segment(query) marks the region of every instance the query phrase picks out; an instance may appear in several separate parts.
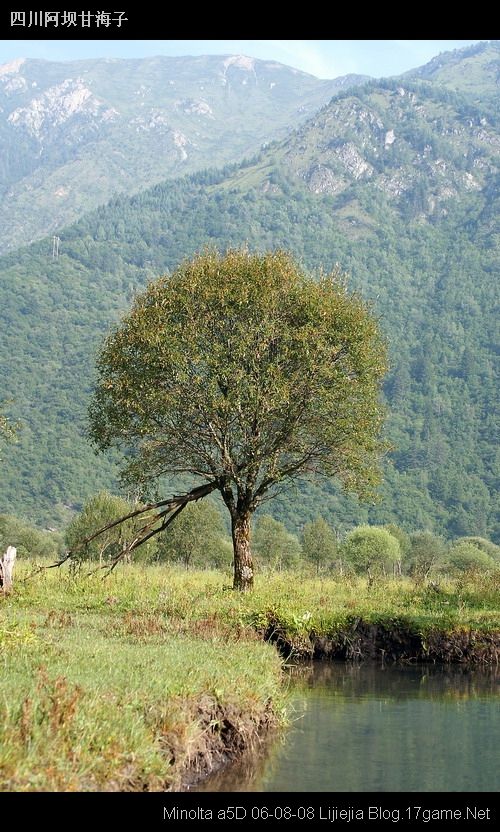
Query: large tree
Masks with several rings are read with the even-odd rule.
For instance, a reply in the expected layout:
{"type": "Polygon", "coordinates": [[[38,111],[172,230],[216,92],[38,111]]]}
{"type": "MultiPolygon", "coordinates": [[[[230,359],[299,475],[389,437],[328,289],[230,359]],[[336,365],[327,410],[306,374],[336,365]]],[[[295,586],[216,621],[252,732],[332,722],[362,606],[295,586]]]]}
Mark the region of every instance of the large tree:
{"type": "Polygon", "coordinates": [[[147,536],[166,526],[186,503],[218,489],[230,514],[234,554],[234,587],[245,591],[253,586],[253,565],[250,544],[251,513],[282,483],[306,473],[336,478],[363,497],[372,492],[379,478],[378,463],[383,447],[379,437],[382,420],[380,384],[386,368],[386,347],[375,318],[359,296],[348,292],[343,275],[337,270],[311,278],[284,251],[253,255],[246,250],[232,250],[223,255],[211,250],[181,264],[172,274],[156,280],[136,299],[132,309],[106,341],[98,359],[98,380],[90,412],[91,436],[101,451],[116,444],[125,450],[128,461],[123,475],[126,482],[146,484],[166,475],[190,474],[202,483],[186,496],[154,504],[162,509],[155,528],[150,521],[144,528],[147,536]]]}

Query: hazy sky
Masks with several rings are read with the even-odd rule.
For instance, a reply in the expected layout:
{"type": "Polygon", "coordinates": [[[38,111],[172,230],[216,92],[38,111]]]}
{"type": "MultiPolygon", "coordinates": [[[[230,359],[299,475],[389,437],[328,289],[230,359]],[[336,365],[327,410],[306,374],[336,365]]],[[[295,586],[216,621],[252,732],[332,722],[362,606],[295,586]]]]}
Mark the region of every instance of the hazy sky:
{"type": "Polygon", "coordinates": [[[441,52],[456,49],[482,40],[188,40],[72,40],[18,40],[0,41],[0,64],[17,57],[63,60],[102,57],[135,58],[158,55],[242,54],[258,58],[271,59],[284,63],[323,78],[332,78],[350,73],[366,74],[377,77],[395,75],[423,64],[441,52]]]}

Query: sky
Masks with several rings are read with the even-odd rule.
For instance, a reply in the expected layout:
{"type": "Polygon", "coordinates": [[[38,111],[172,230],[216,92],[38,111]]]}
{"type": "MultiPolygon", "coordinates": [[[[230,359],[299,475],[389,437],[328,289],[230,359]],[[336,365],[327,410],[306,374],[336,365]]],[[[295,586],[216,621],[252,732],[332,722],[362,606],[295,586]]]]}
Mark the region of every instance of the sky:
{"type": "Polygon", "coordinates": [[[62,40],[0,40],[0,65],[17,57],[32,58],[42,58],[59,61],[101,57],[136,58],[159,55],[175,56],[213,54],[242,54],[257,58],[274,60],[302,70],[321,78],[332,78],[351,73],[365,74],[376,77],[396,75],[424,64],[439,53],[478,43],[480,39],[472,40],[176,40],[62,40]]]}

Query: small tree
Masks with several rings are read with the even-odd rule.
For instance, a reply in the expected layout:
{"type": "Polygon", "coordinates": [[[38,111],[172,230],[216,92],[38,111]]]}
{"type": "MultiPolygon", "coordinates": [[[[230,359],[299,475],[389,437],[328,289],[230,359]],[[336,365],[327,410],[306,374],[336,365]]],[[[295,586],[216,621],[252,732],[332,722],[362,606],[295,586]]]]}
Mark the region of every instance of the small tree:
{"type": "Polygon", "coordinates": [[[260,562],[270,566],[274,569],[280,570],[296,566],[300,563],[301,548],[297,537],[288,532],[284,524],[276,520],[271,515],[262,515],[257,521],[253,538],[253,548],[260,562]]]}
{"type": "Polygon", "coordinates": [[[345,559],[354,569],[358,573],[365,573],[382,572],[400,558],[400,549],[398,540],[389,533],[386,529],[374,526],[362,525],[353,530],[347,535],[342,548],[345,559]]]}
{"type": "Polygon", "coordinates": [[[337,552],[337,543],[335,535],[333,531],[326,521],[321,516],[312,521],[305,524],[302,534],[302,549],[304,558],[314,564],[317,574],[319,574],[321,568],[327,564],[331,564],[335,559],[337,552]]]}
{"type": "Polygon", "coordinates": [[[221,551],[226,533],[220,511],[213,501],[209,499],[201,503],[189,505],[169,531],[158,536],[158,546],[156,556],[158,560],[181,561],[187,569],[191,566],[207,567],[221,562],[221,551]]]}
{"type": "Polygon", "coordinates": [[[459,538],[454,542],[454,546],[464,543],[471,544],[481,551],[486,553],[496,561],[500,561],[500,546],[485,538],[478,536],[468,536],[459,538]]]}
{"type": "Polygon", "coordinates": [[[101,451],[116,444],[127,451],[129,462],[123,474],[128,482],[146,485],[165,475],[189,474],[202,483],[186,495],[159,502],[158,528],[145,527],[144,539],[164,528],[189,503],[218,489],[230,514],[234,555],[234,587],[245,591],[253,586],[253,565],[250,546],[250,523],[253,512],[276,486],[305,473],[335,477],[362,496],[369,496],[379,478],[378,463],[383,447],[379,439],[382,417],[380,386],[386,364],[386,349],[376,321],[358,295],[348,293],[340,271],[313,281],[283,252],[254,255],[241,249],[223,255],[210,251],[182,264],[173,274],[151,283],[106,342],[98,360],[98,383],[90,411],[91,437],[101,451]]]}
{"type": "Polygon", "coordinates": [[[423,580],[429,577],[430,572],[443,563],[445,558],[446,548],[443,539],[427,531],[423,531],[410,534],[411,547],[408,556],[408,565],[410,574],[419,579],[423,580]]]}
{"type": "Polygon", "coordinates": [[[447,564],[453,571],[458,573],[466,571],[487,571],[495,568],[495,560],[489,555],[471,543],[463,542],[455,544],[450,548],[446,558],[447,564]]]}
{"type": "Polygon", "coordinates": [[[411,547],[410,535],[394,523],[384,524],[383,528],[387,530],[390,534],[398,540],[400,547],[400,556],[398,560],[395,564],[395,575],[401,576],[402,572],[403,563],[406,559],[411,547]]]}

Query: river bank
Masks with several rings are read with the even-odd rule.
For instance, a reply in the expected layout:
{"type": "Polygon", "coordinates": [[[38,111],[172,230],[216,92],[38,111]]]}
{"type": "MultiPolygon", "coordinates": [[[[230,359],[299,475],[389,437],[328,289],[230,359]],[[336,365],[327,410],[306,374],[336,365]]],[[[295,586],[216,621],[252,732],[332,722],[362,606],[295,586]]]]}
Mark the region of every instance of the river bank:
{"type": "Polygon", "coordinates": [[[24,582],[29,566],[20,564],[13,595],[0,599],[0,644],[4,669],[0,683],[0,788],[4,790],[178,790],[260,742],[263,736],[286,722],[286,695],[279,651],[293,661],[312,658],[375,659],[386,662],[445,661],[488,666],[498,662],[500,639],[498,587],[480,578],[444,583],[439,587],[414,585],[406,579],[369,584],[361,579],[339,580],[286,574],[260,577],[255,593],[240,596],[228,589],[229,577],[217,572],[188,572],[166,567],[124,567],[103,581],[101,576],[71,575],[65,570],[48,571],[24,582]]]}

